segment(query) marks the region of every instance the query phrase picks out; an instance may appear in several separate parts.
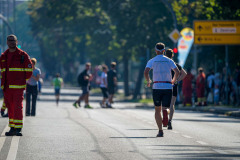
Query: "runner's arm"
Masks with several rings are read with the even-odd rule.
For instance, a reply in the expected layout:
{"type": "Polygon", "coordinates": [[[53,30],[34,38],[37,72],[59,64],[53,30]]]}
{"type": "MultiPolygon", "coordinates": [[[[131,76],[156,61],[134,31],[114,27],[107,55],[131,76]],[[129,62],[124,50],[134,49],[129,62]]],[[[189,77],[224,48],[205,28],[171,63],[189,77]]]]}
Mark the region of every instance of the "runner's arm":
{"type": "Polygon", "coordinates": [[[144,76],[147,82],[147,87],[150,87],[152,82],[149,76],[149,72],[151,69],[147,67],[146,67],[144,72],[144,76]]]}
{"type": "Polygon", "coordinates": [[[181,72],[180,70],[180,75],[177,79],[177,81],[179,81],[183,80],[186,76],[187,75],[186,71],[182,68],[181,72]]]}
{"type": "Polygon", "coordinates": [[[172,84],[174,84],[176,81],[180,73],[179,69],[177,67],[173,69],[171,69],[175,72],[174,76],[172,80],[172,84]]]}

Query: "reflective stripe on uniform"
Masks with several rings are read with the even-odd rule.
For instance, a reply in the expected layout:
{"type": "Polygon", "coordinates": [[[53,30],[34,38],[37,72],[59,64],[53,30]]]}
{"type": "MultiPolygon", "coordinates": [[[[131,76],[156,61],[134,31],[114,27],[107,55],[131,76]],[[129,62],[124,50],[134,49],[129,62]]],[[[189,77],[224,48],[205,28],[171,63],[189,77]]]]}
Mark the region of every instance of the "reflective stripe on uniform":
{"type": "Polygon", "coordinates": [[[9,124],[9,127],[15,127],[15,124],[9,124]]]}
{"type": "Polygon", "coordinates": [[[32,72],[34,70],[31,68],[9,68],[9,71],[23,71],[32,72]]]}
{"type": "Polygon", "coordinates": [[[13,119],[9,119],[9,122],[13,122],[13,119]]]}
{"type": "Polygon", "coordinates": [[[5,60],[0,61],[3,62],[5,62],[5,60]]]}
{"type": "Polygon", "coordinates": [[[4,85],[3,86],[2,84],[1,89],[4,89],[4,85]]]}
{"type": "Polygon", "coordinates": [[[22,120],[13,120],[13,123],[22,123],[24,121],[22,120]]]}
{"type": "Polygon", "coordinates": [[[1,71],[2,72],[6,71],[6,68],[2,68],[1,71]]]}
{"type": "Polygon", "coordinates": [[[26,88],[26,85],[9,85],[9,88],[14,88],[19,89],[26,88]]]}
{"type": "Polygon", "coordinates": [[[14,128],[23,128],[23,125],[15,125],[14,128]]]}

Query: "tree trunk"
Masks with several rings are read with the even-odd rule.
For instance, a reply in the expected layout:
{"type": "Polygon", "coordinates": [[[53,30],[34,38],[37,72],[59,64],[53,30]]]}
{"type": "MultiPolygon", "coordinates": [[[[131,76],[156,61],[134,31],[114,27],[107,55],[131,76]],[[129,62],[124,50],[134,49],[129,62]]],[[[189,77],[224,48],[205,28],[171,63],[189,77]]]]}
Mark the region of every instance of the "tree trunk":
{"type": "Polygon", "coordinates": [[[139,68],[139,72],[135,88],[134,92],[133,99],[137,99],[138,95],[140,95],[141,88],[143,76],[144,72],[145,64],[144,62],[146,61],[142,60],[139,68]]]}
{"type": "Polygon", "coordinates": [[[123,57],[124,65],[124,92],[125,96],[129,96],[129,77],[128,64],[129,66],[128,59],[129,61],[128,56],[127,54],[129,53],[125,52],[123,57]]]}

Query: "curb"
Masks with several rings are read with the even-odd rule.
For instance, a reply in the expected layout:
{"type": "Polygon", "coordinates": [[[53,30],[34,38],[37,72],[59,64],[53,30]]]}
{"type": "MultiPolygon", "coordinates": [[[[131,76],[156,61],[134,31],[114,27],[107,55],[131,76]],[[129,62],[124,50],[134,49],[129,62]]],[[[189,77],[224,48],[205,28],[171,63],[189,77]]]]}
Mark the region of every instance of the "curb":
{"type": "MultiPolygon", "coordinates": [[[[210,113],[219,114],[227,116],[236,118],[240,118],[240,108],[232,108],[216,107],[177,107],[176,105],[175,109],[178,110],[196,111],[202,112],[206,112],[210,113]]],[[[154,106],[145,104],[140,104],[135,106],[136,108],[149,109],[154,109],[154,106]]]]}

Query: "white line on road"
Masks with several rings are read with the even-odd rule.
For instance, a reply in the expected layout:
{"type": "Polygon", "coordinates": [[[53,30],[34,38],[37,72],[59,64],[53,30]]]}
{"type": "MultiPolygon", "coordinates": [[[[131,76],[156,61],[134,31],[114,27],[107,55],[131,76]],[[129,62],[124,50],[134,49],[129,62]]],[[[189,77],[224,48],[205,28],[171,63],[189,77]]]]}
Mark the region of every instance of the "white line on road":
{"type": "Polygon", "coordinates": [[[16,158],[18,148],[18,144],[19,142],[20,136],[13,136],[9,152],[7,158],[7,160],[15,160],[16,158]]]}
{"type": "Polygon", "coordinates": [[[175,133],[179,133],[180,132],[174,131],[171,132],[175,133]]]}
{"type": "Polygon", "coordinates": [[[8,129],[8,125],[6,125],[6,126],[1,134],[0,141],[0,152],[4,144],[6,138],[5,135],[5,131],[6,133],[8,129]]]}
{"type": "Polygon", "coordinates": [[[182,135],[183,137],[188,138],[193,138],[193,137],[186,135],[182,135]]]}
{"type": "Polygon", "coordinates": [[[216,149],[212,149],[216,152],[222,154],[228,154],[228,153],[222,150],[216,149]]]}
{"type": "Polygon", "coordinates": [[[207,145],[208,143],[201,141],[195,141],[198,143],[203,145],[207,145]]]}

